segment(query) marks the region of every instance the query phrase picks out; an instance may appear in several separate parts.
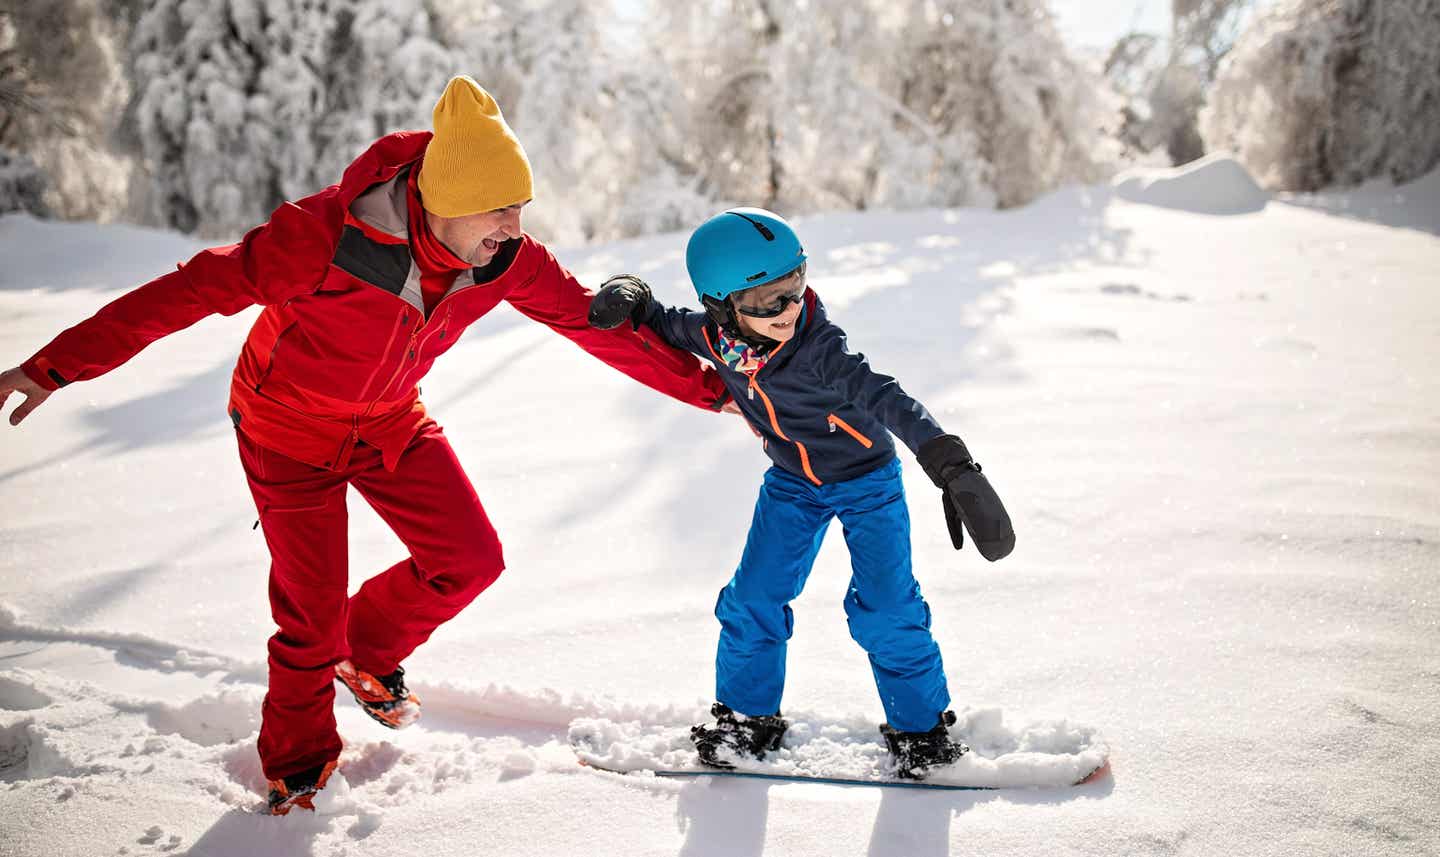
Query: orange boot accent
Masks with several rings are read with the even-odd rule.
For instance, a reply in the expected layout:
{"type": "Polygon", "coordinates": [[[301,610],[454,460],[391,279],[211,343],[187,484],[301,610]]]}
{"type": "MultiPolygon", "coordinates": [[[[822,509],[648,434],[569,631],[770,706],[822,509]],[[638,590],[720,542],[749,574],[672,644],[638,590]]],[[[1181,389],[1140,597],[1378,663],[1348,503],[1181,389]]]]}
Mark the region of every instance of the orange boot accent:
{"type": "MultiPolygon", "coordinates": [[[[268,781],[269,788],[268,809],[270,814],[278,816],[287,815],[292,808],[298,807],[312,811],[316,810],[313,804],[314,795],[324,788],[330,776],[336,768],[338,762],[332,761],[325,764],[313,783],[295,783],[287,784],[285,778],[268,781]]],[[[297,778],[291,776],[292,781],[297,778]]]]}
{"type": "Polygon", "coordinates": [[[334,666],[336,677],[350,690],[356,701],[369,716],[388,728],[401,729],[417,721],[421,714],[420,700],[400,683],[398,695],[378,678],[354,666],[348,659],[334,666]]]}

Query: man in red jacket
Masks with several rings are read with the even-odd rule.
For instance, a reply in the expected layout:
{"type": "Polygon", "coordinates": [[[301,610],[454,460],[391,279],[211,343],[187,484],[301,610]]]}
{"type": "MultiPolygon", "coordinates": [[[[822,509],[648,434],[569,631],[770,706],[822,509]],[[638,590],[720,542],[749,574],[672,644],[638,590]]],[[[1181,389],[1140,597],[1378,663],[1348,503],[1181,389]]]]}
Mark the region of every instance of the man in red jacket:
{"type": "Polygon", "coordinates": [[[545,248],[521,230],[521,210],[533,195],[529,161],[491,96],[467,76],[452,79],[434,110],[435,132],[396,132],[377,141],[346,170],[340,182],[299,201],[285,203],[237,244],[205,250],[174,271],[126,294],[60,335],[20,366],[0,374],[0,407],[13,391],[26,396],[9,418],[16,425],[61,386],[99,376],[129,359],[150,343],[214,313],[229,315],[255,304],[263,305],[234,370],[229,407],[243,464],[272,557],[269,591],[277,632],[269,639],[269,680],[258,747],[276,815],[307,806],[329,776],[342,749],[333,714],[333,679],[341,679],[367,713],[387,727],[402,728],[419,716],[419,701],[404,686],[402,660],[495,580],[504,567],[500,541],[440,427],[426,415],[415,385],[467,327],[503,300],[638,381],[694,405],[719,411],[729,396],[714,373],[643,328],[600,331],[586,324],[590,297],[545,248]],[[410,557],[367,581],[353,597],[347,597],[346,485],[364,497],[410,550],[410,557]]]}

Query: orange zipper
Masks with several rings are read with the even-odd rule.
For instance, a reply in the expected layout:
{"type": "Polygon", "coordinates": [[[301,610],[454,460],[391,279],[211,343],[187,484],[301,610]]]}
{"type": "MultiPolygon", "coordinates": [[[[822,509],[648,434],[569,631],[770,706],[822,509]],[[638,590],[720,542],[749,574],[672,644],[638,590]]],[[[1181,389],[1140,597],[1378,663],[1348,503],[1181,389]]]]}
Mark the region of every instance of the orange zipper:
{"type": "MultiPolygon", "coordinates": [[[[784,440],[792,443],[796,446],[803,470],[808,479],[818,486],[824,484],[815,475],[811,468],[807,450],[803,443],[788,437],[779,426],[777,417],[772,403],[757,382],[758,371],[748,376],[747,397],[753,401],[755,394],[758,393],[765,407],[772,427],[778,436],[784,440]]],[[[717,366],[726,365],[724,360],[719,356],[710,340],[708,330],[702,328],[702,333],[711,352],[715,357],[717,366]]],[[[771,359],[786,344],[782,342],[771,355],[771,359]]]]}
{"type": "Polygon", "coordinates": [[[873,447],[873,442],[867,437],[855,429],[842,419],[833,413],[828,415],[827,420],[832,434],[837,426],[842,430],[848,434],[867,449],[873,447]]]}
{"type": "Polygon", "coordinates": [[[807,448],[800,441],[791,439],[780,429],[773,405],[768,397],[759,386],[753,374],[750,378],[749,390],[760,395],[761,400],[765,407],[773,429],[783,439],[794,444],[797,448],[803,470],[808,479],[818,486],[824,483],[814,475],[810,465],[807,448]]]}

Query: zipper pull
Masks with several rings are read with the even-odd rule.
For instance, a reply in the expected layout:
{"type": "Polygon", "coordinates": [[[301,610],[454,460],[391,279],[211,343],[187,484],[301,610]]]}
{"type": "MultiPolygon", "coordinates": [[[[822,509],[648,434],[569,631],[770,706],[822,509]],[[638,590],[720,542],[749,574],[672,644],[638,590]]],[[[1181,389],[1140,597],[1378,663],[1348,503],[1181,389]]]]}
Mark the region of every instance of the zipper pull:
{"type": "Polygon", "coordinates": [[[747,390],[747,398],[752,401],[754,400],[754,387],[750,386],[747,390]]]}
{"type": "Polygon", "coordinates": [[[829,433],[833,434],[836,430],[837,426],[835,421],[833,417],[827,417],[827,422],[829,426],[829,433]]]}

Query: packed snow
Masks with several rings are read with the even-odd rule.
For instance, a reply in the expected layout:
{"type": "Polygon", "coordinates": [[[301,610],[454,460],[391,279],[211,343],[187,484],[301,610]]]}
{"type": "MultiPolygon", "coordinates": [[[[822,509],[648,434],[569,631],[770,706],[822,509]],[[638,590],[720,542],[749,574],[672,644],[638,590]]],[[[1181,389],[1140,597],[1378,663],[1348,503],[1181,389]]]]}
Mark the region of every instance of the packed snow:
{"type": "MultiPolygon", "coordinates": [[[[1435,771],[1440,768],[1440,354],[1439,245],[1435,177],[1405,189],[1287,199],[1232,216],[1127,202],[1107,188],[1068,188],[1021,209],[832,214],[799,219],[815,286],[853,342],[968,442],[1013,514],[1018,549],[996,565],[951,548],[934,487],[905,455],[916,559],[966,738],[988,759],[1022,736],[1051,752],[1076,749],[1093,728],[1109,746],[1112,773],[1084,787],[941,792],[702,778],[678,782],[583,768],[567,743],[572,722],[685,723],[709,704],[716,625],[709,610],[737,560],[765,459],[740,422],[676,404],[638,386],[506,308],[485,319],[424,382],[423,396],[452,439],[506,544],[508,572],[405,665],[426,712],[416,727],[391,733],[337,700],[345,753],[315,812],[265,817],[255,735],[264,684],[267,561],[224,411],[229,372],[252,313],[210,320],[155,345],[110,376],[64,389],[2,441],[0,456],[0,853],[8,855],[627,855],[1440,854],[1435,771]]],[[[0,339],[12,364],[122,290],[163,271],[201,245],[185,237],[130,228],[50,223],[15,214],[0,220],[0,339]]],[[[883,718],[864,655],[848,637],[841,604],[849,572],[843,541],[832,532],[797,609],[785,704],[804,723],[843,724],[853,738],[883,718]]],[[[665,301],[693,303],[683,276],[683,233],[556,252],[588,284],[625,269],[646,277],[665,301]]],[[[363,503],[351,503],[354,585],[404,553],[363,503]]]]}

